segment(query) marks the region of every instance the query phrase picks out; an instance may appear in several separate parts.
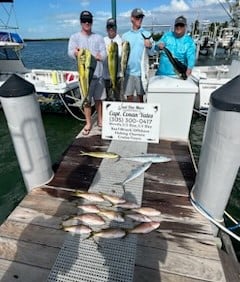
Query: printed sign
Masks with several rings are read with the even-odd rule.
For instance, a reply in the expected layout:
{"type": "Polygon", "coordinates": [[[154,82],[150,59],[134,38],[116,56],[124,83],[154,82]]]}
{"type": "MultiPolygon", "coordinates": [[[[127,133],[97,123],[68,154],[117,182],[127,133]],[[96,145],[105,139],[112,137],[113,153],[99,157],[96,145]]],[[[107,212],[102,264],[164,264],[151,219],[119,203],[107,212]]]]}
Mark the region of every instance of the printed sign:
{"type": "Polygon", "coordinates": [[[156,104],[142,103],[114,102],[111,102],[103,101],[103,117],[102,138],[112,140],[137,141],[141,142],[158,143],[159,141],[160,119],[160,105],[156,104]]]}

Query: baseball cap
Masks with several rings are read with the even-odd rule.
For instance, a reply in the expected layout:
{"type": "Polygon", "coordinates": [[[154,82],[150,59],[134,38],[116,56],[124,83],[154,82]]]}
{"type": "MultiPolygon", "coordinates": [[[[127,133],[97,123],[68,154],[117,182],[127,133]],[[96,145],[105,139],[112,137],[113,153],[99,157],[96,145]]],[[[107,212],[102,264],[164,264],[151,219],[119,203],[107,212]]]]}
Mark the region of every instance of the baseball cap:
{"type": "Polygon", "coordinates": [[[92,16],[91,12],[87,11],[82,11],[80,15],[80,20],[88,20],[92,21],[93,15],[92,16]]]}
{"type": "Polygon", "coordinates": [[[116,22],[114,18],[109,18],[106,23],[106,28],[116,28],[117,24],[116,26],[116,22]]]}
{"type": "Polygon", "coordinates": [[[144,17],[145,16],[143,12],[140,8],[136,8],[132,10],[131,15],[133,17],[144,17]]]}
{"type": "Polygon", "coordinates": [[[187,21],[185,17],[184,16],[180,16],[176,18],[175,21],[175,25],[179,24],[183,24],[186,25],[187,23],[187,21]]]}

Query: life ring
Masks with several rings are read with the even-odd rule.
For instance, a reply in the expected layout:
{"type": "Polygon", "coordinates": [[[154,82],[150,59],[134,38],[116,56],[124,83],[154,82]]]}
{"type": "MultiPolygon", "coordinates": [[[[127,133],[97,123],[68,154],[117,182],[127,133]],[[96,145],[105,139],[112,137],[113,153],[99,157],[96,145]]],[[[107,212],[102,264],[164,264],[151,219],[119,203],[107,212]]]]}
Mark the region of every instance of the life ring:
{"type": "Polygon", "coordinates": [[[74,74],[70,73],[66,73],[66,82],[70,82],[74,80],[74,74]]]}

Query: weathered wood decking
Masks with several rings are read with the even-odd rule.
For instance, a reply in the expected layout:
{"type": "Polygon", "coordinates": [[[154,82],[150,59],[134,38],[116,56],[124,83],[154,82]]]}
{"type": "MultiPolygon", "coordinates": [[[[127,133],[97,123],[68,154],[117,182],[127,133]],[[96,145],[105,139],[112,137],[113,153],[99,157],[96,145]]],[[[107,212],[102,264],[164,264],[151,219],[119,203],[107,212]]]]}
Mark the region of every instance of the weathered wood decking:
{"type": "MultiPolygon", "coordinates": [[[[210,226],[206,219],[193,208],[189,200],[189,190],[193,185],[195,174],[187,142],[173,142],[161,140],[159,144],[148,145],[148,152],[164,154],[173,158],[171,162],[163,164],[154,164],[145,173],[142,206],[149,206],[159,209],[162,214],[162,220],[159,231],[139,236],[138,237],[134,274],[134,282],[185,281],[226,281],[216,245],[212,236],[210,226]]],[[[101,159],[86,157],[79,157],[79,151],[107,150],[110,142],[102,140],[98,132],[97,134],[86,137],[78,137],[64,154],[61,162],[56,169],[55,177],[48,185],[34,189],[31,193],[27,195],[0,227],[0,281],[4,282],[19,281],[27,282],[34,281],[46,281],[61,248],[67,236],[65,232],[60,229],[60,224],[64,216],[76,213],[76,208],[71,191],[75,189],[88,189],[101,163],[101,159]]],[[[78,281],[83,281],[80,272],[78,281]]]]}

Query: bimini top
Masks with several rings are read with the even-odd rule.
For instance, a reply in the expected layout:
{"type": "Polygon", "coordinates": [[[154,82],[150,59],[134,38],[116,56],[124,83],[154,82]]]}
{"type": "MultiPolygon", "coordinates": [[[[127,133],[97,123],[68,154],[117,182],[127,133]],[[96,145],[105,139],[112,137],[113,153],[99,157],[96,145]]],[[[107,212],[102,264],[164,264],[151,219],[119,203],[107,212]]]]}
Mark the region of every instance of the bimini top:
{"type": "Polygon", "coordinates": [[[9,3],[13,3],[13,0],[8,0],[2,1],[0,0],[0,3],[6,3],[4,2],[9,3]]]}

